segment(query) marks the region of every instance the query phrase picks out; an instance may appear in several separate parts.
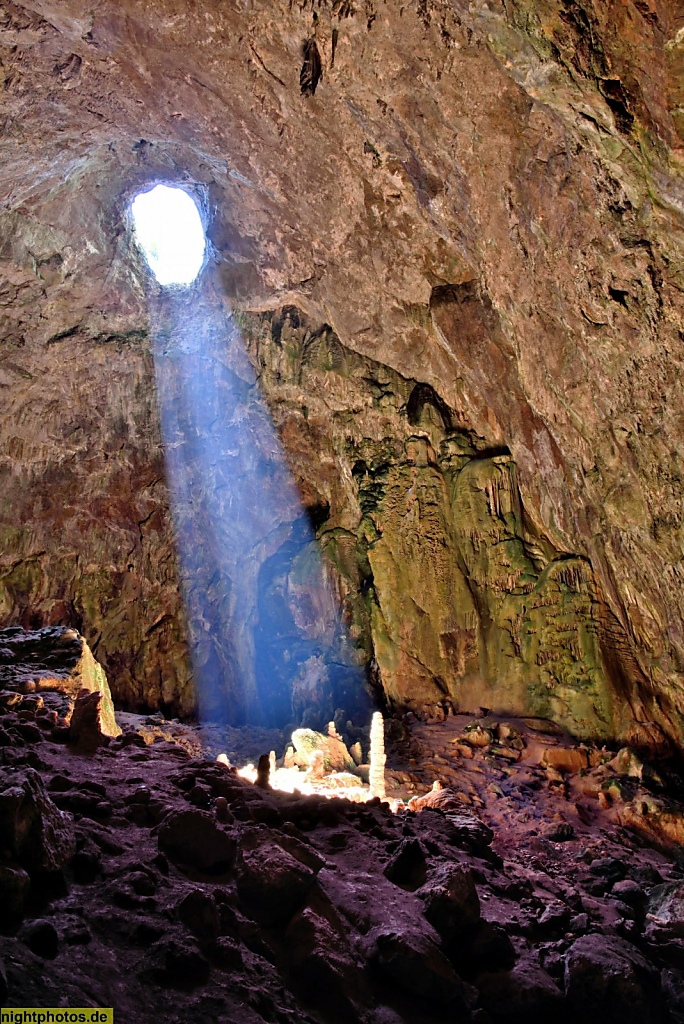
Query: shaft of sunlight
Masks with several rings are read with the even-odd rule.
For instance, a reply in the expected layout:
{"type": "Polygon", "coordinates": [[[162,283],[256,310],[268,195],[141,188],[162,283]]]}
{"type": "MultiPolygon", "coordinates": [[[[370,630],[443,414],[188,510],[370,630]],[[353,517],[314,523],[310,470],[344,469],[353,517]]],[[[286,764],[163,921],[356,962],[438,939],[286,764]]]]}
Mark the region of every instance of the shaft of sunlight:
{"type": "Polygon", "coordinates": [[[343,620],[339,591],[303,505],[236,321],[214,301],[209,285],[206,294],[170,291],[151,298],[151,335],[171,510],[175,528],[183,596],[200,720],[206,724],[325,727],[339,707],[350,717],[365,715],[368,704],[363,671],[343,620]]]}
{"type": "Polygon", "coordinates": [[[368,702],[361,659],[343,621],[340,585],[323,555],[293,477],[238,325],[216,286],[221,277],[205,275],[201,289],[165,288],[192,284],[205,262],[206,239],[199,211],[190,194],[179,187],[157,185],[137,195],[130,208],[135,237],[161,290],[150,291],[150,329],[171,510],[174,523],[187,631],[200,720],[235,725],[258,723],[278,729],[290,724],[323,728],[341,708],[345,715],[364,713],[368,702]]]}

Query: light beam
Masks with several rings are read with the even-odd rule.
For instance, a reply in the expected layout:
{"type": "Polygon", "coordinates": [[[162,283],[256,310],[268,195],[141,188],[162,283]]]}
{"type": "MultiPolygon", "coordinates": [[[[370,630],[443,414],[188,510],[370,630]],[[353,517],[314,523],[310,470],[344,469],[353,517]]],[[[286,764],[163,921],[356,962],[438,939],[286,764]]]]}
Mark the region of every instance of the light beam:
{"type": "MultiPolygon", "coordinates": [[[[150,330],[170,500],[199,716],[204,724],[325,727],[339,707],[349,716],[364,715],[369,704],[361,658],[342,620],[339,591],[331,565],[326,562],[304,508],[236,320],[224,295],[218,270],[203,277],[202,288],[162,288],[149,291],[150,330]]],[[[130,207],[137,241],[159,285],[190,285],[204,264],[206,243],[199,211],[191,196],[181,188],[159,185],[138,195],[130,207]]]]}

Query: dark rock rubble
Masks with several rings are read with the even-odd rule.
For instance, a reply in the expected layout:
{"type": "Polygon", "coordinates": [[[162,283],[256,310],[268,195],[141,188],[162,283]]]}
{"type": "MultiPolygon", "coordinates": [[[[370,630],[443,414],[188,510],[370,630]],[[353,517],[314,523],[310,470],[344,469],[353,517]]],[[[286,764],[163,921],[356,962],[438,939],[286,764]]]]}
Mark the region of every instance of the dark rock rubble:
{"type": "Polygon", "coordinates": [[[164,738],[171,724],[133,728],[130,716],[123,734],[84,751],[68,741],[69,729],[34,697],[0,693],[0,727],[9,741],[0,748],[0,879],[2,984],[6,1006],[115,1006],[118,1017],[134,1023],[154,1017],[173,1024],[187,1021],[424,1024],[589,1020],[646,1024],[684,1021],[684,882],[676,848],[620,824],[618,799],[604,796],[635,777],[616,773],[615,757],[540,731],[542,724],[450,719],[430,725],[414,723],[402,740],[411,757],[389,756],[388,791],[400,802],[396,813],[377,799],[364,803],[284,793],[251,785],[226,766],[164,738]],[[577,773],[557,766],[574,764],[576,753],[586,766],[577,773]]]}

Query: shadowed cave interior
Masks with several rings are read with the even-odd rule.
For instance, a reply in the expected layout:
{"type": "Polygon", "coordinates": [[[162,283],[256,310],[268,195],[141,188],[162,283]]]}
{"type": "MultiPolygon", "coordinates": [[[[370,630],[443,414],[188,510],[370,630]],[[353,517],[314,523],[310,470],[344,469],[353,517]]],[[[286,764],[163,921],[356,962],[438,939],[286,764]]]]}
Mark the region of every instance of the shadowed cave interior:
{"type": "Polygon", "coordinates": [[[600,1019],[609,1024],[684,1022],[684,526],[682,492],[684,312],[684,4],[679,0],[452,0],[222,4],[218,0],[84,3],[79,0],[1,0],[0,340],[0,995],[4,1024],[28,1024],[27,1010],[86,1014],[111,1007],[115,1020],[252,1024],[541,1024],[600,1019]]]}

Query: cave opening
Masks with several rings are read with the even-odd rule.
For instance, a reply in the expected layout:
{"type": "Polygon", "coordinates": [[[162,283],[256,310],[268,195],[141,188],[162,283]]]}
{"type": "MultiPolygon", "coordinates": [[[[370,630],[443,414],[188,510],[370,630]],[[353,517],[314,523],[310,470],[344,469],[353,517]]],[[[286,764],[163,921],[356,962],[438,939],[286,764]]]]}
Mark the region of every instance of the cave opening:
{"type": "Polygon", "coordinates": [[[204,264],[206,248],[206,238],[199,210],[193,198],[182,187],[157,184],[152,188],[136,195],[131,205],[131,209],[136,239],[155,278],[161,286],[188,286],[196,280],[204,264]]]}

